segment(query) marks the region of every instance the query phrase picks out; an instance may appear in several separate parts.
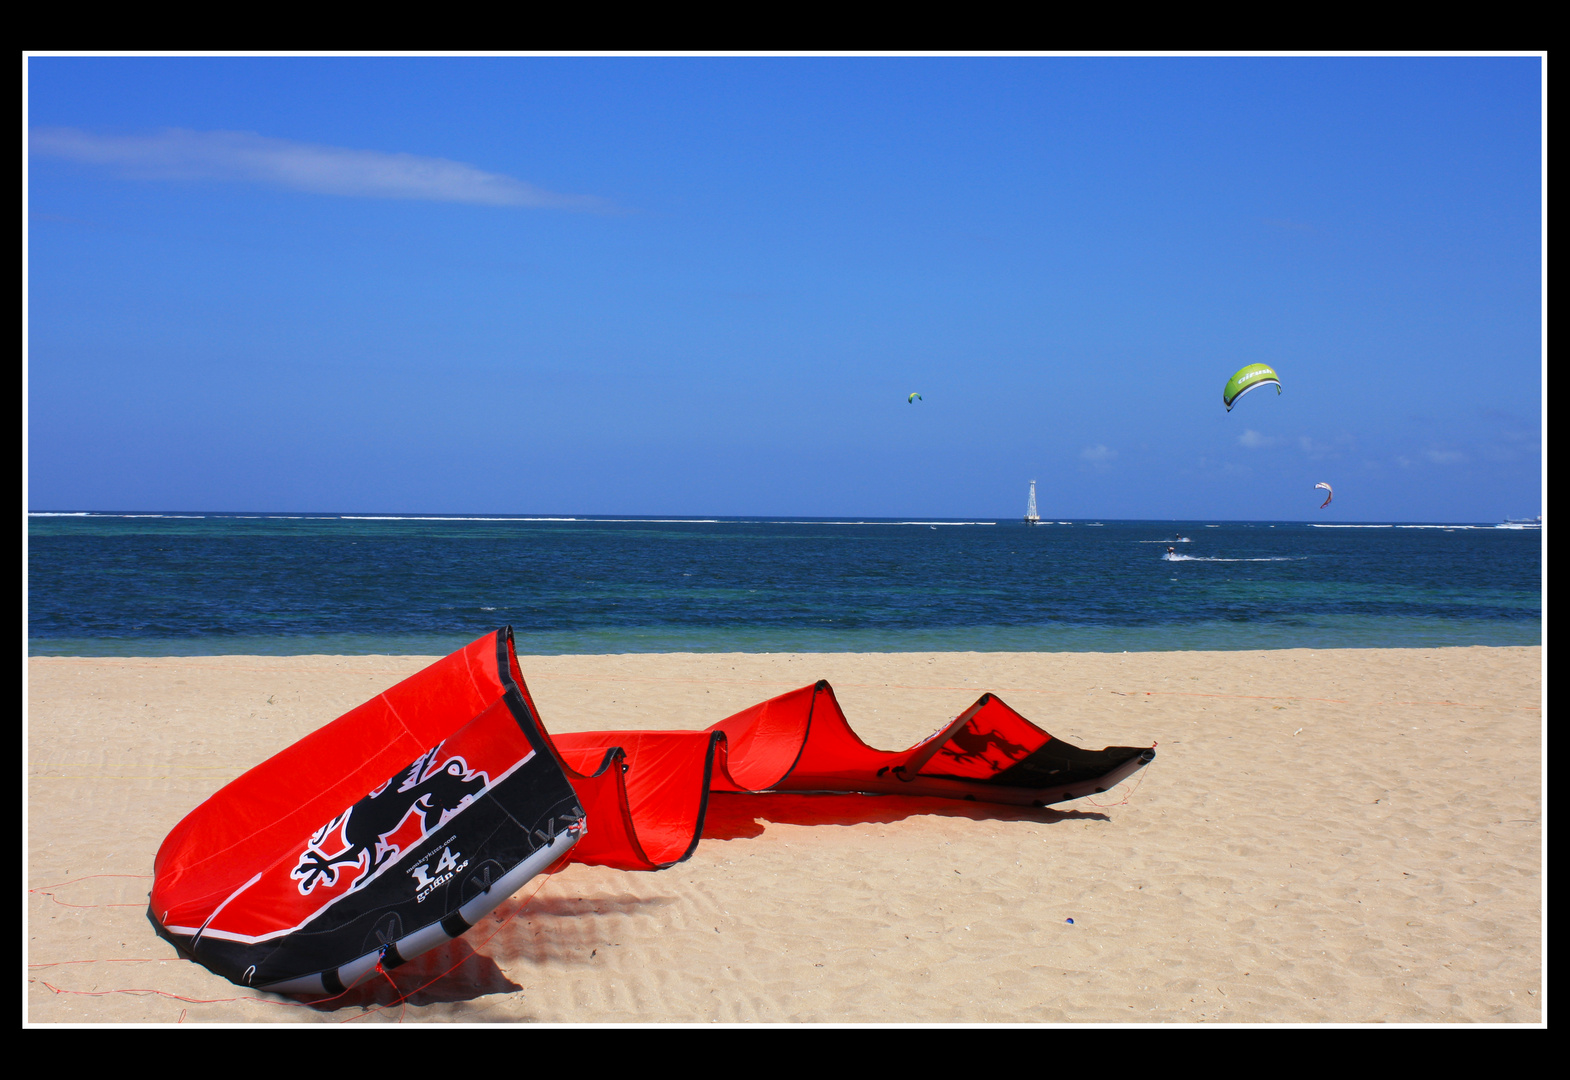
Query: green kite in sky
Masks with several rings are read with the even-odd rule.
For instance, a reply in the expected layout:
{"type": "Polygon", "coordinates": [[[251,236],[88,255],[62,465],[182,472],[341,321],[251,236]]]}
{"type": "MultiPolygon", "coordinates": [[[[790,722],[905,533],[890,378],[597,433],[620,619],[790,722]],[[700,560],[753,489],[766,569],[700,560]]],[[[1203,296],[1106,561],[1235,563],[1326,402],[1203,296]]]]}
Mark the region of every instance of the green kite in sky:
{"type": "Polygon", "coordinates": [[[1275,371],[1267,365],[1260,363],[1245,366],[1232,375],[1224,387],[1223,400],[1228,412],[1232,410],[1235,403],[1241,396],[1262,385],[1275,384],[1279,396],[1281,392],[1281,383],[1275,371]]]}

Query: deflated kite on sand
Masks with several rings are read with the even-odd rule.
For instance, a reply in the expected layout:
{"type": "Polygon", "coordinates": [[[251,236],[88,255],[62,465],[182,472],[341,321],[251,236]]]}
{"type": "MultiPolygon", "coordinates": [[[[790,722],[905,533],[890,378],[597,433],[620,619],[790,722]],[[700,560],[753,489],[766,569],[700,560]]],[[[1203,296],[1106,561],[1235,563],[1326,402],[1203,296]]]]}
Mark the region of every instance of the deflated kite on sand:
{"type": "Polygon", "coordinates": [[[191,812],[166,838],[157,855],[148,918],[183,955],[242,985],[286,993],[333,994],[461,934],[539,873],[571,861],[635,870],[662,869],[689,857],[697,846],[710,793],[760,791],[898,793],[1039,806],[1105,791],[1153,759],[1154,748],[1114,747],[1090,752],[1057,740],[988,693],[934,735],[903,752],[876,751],[854,735],[826,681],[780,695],[700,731],[630,731],[547,735],[518,667],[510,628],[504,628],[437,662],[245,773],[191,812]]]}

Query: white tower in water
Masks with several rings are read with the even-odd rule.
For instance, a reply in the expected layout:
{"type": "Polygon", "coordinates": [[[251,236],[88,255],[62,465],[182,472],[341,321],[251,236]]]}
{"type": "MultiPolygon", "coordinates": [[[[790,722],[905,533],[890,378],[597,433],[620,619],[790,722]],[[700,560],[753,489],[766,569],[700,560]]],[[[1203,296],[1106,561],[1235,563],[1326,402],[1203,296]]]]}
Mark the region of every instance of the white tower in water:
{"type": "Polygon", "coordinates": [[[1038,525],[1040,520],[1037,508],[1036,493],[1035,489],[1036,481],[1032,480],[1030,484],[1029,494],[1026,512],[1024,520],[1027,525],[1038,525]]]}

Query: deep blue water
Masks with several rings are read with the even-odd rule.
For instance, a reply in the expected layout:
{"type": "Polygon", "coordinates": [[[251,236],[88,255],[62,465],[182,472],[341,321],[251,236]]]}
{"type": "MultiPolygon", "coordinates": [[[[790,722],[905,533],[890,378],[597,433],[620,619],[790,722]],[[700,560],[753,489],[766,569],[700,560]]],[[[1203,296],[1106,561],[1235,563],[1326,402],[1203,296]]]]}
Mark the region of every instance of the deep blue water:
{"type": "Polygon", "coordinates": [[[29,517],[27,614],[31,655],[443,654],[506,623],[515,627],[520,652],[1045,650],[1084,651],[1541,644],[1541,532],[1475,525],[1323,527],[1300,523],[1129,522],[1049,524],[737,519],[687,520],[94,514],[29,517]],[[1169,542],[1183,558],[1164,560],[1169,542]]]}

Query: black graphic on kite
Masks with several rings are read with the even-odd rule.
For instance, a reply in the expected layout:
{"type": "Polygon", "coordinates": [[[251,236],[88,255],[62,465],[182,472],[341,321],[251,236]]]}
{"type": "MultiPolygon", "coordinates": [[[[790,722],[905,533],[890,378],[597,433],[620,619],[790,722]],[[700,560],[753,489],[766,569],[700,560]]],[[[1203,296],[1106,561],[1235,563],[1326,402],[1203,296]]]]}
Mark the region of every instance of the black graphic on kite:
{"type": "Polygon", "coordinates": [[[438,745],[401,772],[396,788],[391,780],[316,832],[292,873],[302,894],[309,894],[320,880],[331,886],[337,880],[339,867],[350,865],[365,867],[353,887],[369,880],[386,861],[399,853],[400,847],[391,841],[411,815],[419,814],[422,838],[487,786],[485,774],[470,772],[461,758],[454,757],[430,769],[440,750],[438,745]],[[345,846],[331,855],[323,847],[336,831],[345,846]]]}

